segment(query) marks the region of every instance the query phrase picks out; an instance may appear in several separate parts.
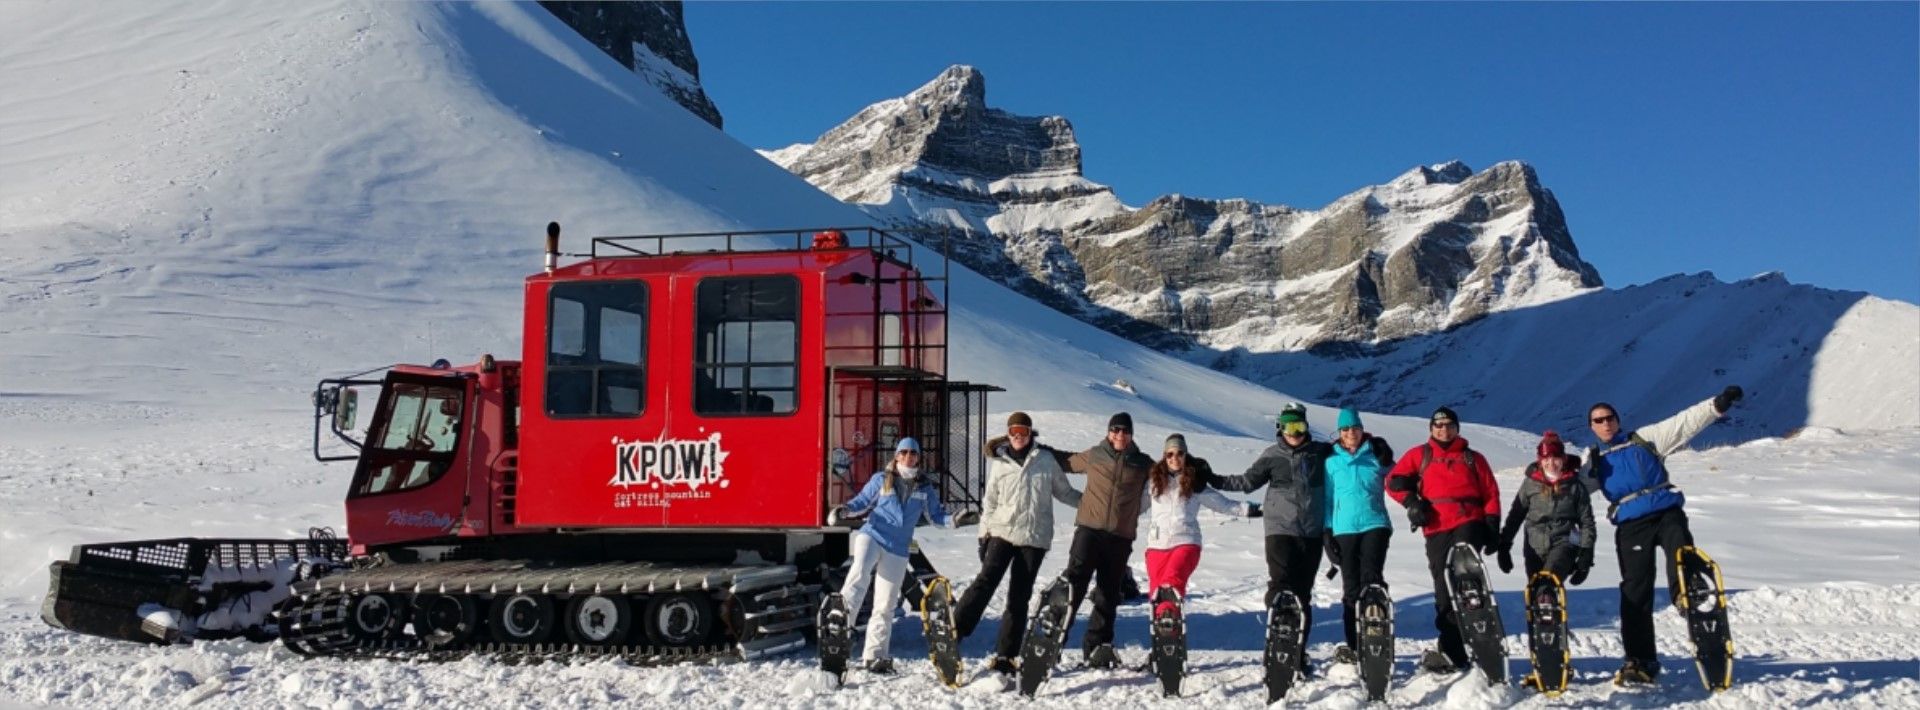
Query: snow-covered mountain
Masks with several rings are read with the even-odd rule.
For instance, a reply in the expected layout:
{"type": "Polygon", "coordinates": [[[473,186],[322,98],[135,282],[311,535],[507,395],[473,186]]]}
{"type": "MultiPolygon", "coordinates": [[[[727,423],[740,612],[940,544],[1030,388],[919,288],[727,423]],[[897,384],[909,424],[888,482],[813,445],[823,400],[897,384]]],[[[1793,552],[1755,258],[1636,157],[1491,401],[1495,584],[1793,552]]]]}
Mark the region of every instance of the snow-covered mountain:
{"type": "Polygon", "coordinates": [[[1021,117],[987,106],[984,76],[971,67],[955,66],[904,97],[873,104],[814,141],[762,154],[884,221],[961,229],[960,258],[976,270],[1111,332],[1322,403],[1417,415],[1445,403],[1474,409],[1474,418],[1525,429],[1578,425],[1584,404],[1602,400],[1648,415],[1675,410],[1731,382],[1757,392],[1735,436],[1780,435],[1808,425],[1867,430],[1920,425],[1920,313],[1912,304],[1787,283],[1777,274],[1726,285],[1709,276],[1677,277],[1623,290],[1606,290],[1593,266],[1581,260],[1559,205],[1528,164],[1506,161],[1476,173],[1459,162],[1417,167],[1384,184],[1359,189],[1317,210],[1170,195],[1134,209],[1082,175],[1080,148],[1065,117],[1021,117]]]}
{"type": "Polygon", "coordinates": [[[968,236],[962,258],[972,267],[1103,327],[1164,348],[1186,344],[1267,352],[1299,349],[1330,341],[1360,341],[1430,332],[1493,312],[1549,301],[1601,285],[1599,274],[1579,257],[1556,201],[1525,163],[1502,163],[1477,174],[1459,162],[1416,168],[1385,184],[1360,189],[1319,210],[1169,195],[1138,208],[1123,205],[1109,188],[1082,176],[1080,149],[1067,118],[1018,116],[987,106],[983,74],[971,67],[955,66],[906,96],[874,104],[812,142],[765,153],[771,159],[834,195],[893,222],[957,227],[968,236]]]}
{"type": "Polygon", "coordinates": [[[677,0],[642,0],[631,2],[588,2],[572,0],[542,0],[540,4],[622,65],[632,70],[660,91],[716,128],[723,127],[722,115],[700,84],[698,60],[685,26],[683,4],[677,0]]]}

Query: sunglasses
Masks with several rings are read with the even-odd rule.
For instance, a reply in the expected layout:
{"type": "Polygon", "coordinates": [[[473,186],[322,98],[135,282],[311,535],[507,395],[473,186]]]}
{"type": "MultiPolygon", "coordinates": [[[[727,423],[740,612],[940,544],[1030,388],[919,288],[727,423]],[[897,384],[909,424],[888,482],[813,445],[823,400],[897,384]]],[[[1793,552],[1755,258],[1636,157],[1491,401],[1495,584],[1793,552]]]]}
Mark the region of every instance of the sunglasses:
{"type": "Polygon", "coordinates": [[[1449,422],[1434,422],[1430,424],[1430,428],[1437,429],[1456,428],[1460,425],[1456,422],[1447,421],[1449,422]]]}
{"type": "Polygon", "coordinates": [[[1362,431],[1364,427],[1357,426],[1342,427],[1338,430],[1342,432],[1353,431],[1362,431]]]}
{"type": "Polygon", "coordinates": [[[906,455],[917,456],[921,455],[921,452],[917,450],[905,450],[903,451],[897,451],[896,454],[899,455],[906,455]]]}
{"type": "Polygon", "coordinates": [[[1613,422],[1617,422],[1618,418],[1617,414],[1611,414],[1600,417],[1591,418],[1590,421],[1593,424],[1603,424],[1613,422]]]}
{"type": "Polygon", "coordinates": [[[1164,453],[1167,458],[1186,458],[1187,454],[1184,452],[1175,450],[1171,450],[1164,453]]]}
{"type": "Polygon", "coordinates": [[[1118,433],[1130,435],[1133,433],[1131,429],[1127,427],[1116,426],[1108,428],[1109,433],[1118,433]]]}

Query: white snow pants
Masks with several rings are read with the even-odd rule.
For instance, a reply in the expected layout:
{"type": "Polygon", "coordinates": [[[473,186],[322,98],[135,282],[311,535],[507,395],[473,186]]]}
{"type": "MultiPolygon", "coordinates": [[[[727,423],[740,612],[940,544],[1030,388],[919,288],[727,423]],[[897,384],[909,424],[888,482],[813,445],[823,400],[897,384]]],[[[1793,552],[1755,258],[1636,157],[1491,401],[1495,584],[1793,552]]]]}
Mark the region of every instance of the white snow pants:
{"type": "Polygon", "coordinates": [[[866,660],[890,658],[889,647],[895,604],[899,596],[908,561],[906,557],[887,552],[870,535],[856,531],[852,536],[852,566],[841,593],[849,612],[857,614],[867,594],[871,574],[875,601],[868,623],[862,658],[866,660]]]}

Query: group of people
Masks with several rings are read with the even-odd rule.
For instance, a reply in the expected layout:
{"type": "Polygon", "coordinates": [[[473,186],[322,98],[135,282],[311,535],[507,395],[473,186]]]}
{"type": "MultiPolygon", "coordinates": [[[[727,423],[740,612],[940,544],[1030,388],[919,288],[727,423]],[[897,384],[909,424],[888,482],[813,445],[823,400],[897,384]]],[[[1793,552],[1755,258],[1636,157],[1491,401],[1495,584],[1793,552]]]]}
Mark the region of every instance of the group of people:
{"type": "MultiPolygon", "coordinates": [[[[1423,653],[1418,666],[1427,672],[1452,673],[1469,662],[1446,582],[1448,555],[1458,542],[1495,557],[1502,572],[1512,572],[1512,546],[1524,530],[1523,564],[1530,576],[1545,569],[1572,586],[1584,582],[1593,564],[1596,535],[1591,493],[1605,496],[1619,559],[1624,660],[1617,682],[1652,683],[1660,673],[1652,622],[1657,553],[1666,559],[1671,590],[1678,575],[1673,553],[1692,543],[1682,493],[1671,481],[1663,460],[1724,414],[1743,396],[1739,387],[1731,387],[1652,426],[1628,432],[1612,404],[1594,403],[1587,418],[1598,444],[1578,457],[1554,431],[1545,432],[1503,523],[1500,488],[1487,461],[1461,437],[1457,413],[1443,406],[1429,416],[1429,438],[1396,458],[1387,441],[1368,433],[1354,409],[1340,410],[1333,442],[1313,439],[1304,405],[1288,404],[1276,419],[1276,439],[1241,475],[1219,475],[1176,434],[1167,437],[1157,461],[1137,447],[1131,416],[1113,414],[1102,442],[1073,454],[1040,444],[1030,415],[1016,411],[1007,420],[1005,435],[988,440],[983,452],[989,463],[979,519],[981,570],[955,606],[956,633],[963,639],[977,628],[990,599],[1007,579],[1007,600],[989,669],[1015,672],[1037,577],[1054,537],[1054,500],[1077,508],[1065,573],[1075,614],[1093,587],[1094,604],[1083,636],[1083,655],[1090,668],[1114,668],[1123,664],[1113,648],[1115,614],[1143,510],[1146,514],[1148,590],[1170,587],[1182,596],[1200,558],[1199,507],[1264,520],[1268,601],[1283,589],[1309,601],[1324,556],[1342,578],[1344,644],[1335,649],[1334,662],[1356,662],[1355,603],[1368,585],[1385,585],[1384,564],[1392,533],[1387,498],[1403,506],[1409,523],[1421,531],[1433,588],[1438,647],[1423,653]],[[1262,503],[1235,502],[1219,492],[1250,492],[1266,488],[1262,503]],[[1074,488],[1067,473],[1085,474],[1085,490],[1074,488]]],[[[897,588],[913,523],[922,515],[947,523],[936,492],[923,484],[900,490],[894,481],[912,480],[899,457],[919,448],[907,438],[892,465],[847,506],[876,513],[853,543],[854,573],[843,592],[854,609],[865,595],[864,571],[878,569],[882,596],[897,588]]],[[[865,655],[870,670],[888,671],[885,614],[873,615],[865,655]]],[[[1303,655],[1301,673],[1313,672],[1303,655]]]]}

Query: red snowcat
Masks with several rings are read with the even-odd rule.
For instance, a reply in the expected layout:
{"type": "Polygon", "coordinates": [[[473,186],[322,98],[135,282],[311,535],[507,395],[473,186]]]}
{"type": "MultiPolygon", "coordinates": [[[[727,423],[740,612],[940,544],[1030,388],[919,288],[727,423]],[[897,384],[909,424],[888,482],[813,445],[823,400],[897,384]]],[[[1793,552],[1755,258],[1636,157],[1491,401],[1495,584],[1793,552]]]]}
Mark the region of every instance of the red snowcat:
{"type": "Polygon", "coordinates": [[[805,645],[823,586],[837,582],[848,556],[848,528],[827,525],[827,512],[848,499],[888,460],[897,438],[917,437],[953,511],[976,510],[986,471],[978,456],[990,386],[948,380],[945,239],[936,274],[915,267],[913,244],[898,234],[867,228],[593,238],[583,261],[560,265],[558,225],[549,224],[545,270],[525,279],[523,349],[518,361],[484,355],[472,365],[404,365],[320,382],[314,394],[314,453],[321,461],[354,461],[346,496],[346,540],[321,529],[297,540],[170,539],[82,545],[53,567],[42,618],[56,627],[110,638],[161,643],[235,636],[274,638],[308,655],[428,656],[471,652],[622,655],[636,661],[760,657],[805,645]]]}

